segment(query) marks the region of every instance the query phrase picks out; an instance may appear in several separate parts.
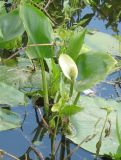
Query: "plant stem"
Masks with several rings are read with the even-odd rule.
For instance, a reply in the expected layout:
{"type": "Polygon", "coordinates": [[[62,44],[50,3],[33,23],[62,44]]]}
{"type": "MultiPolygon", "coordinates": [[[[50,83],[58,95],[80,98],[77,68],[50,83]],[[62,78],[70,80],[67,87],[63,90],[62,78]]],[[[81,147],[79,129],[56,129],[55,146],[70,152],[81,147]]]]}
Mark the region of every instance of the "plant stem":
{"type": "Polygon", "coordinates": [[[61,145],[60,154],[60,160],[63,160],[65,155],[65,137],[62,133],[61,141],[61,145]]]}
{"type": "Polygon", "coordinates": [[[73,94],[74,82],[75,81],[71,81],[70,84],[70,90],[69,97],[72,97],[73,94]]]}
{"type": "Polygon", "coordinates": [[[55,138],[56,136],[59,123],[60,116],[58,115],[56,126],[54,133],[52,136],[51,141],[51,160],[55,160],[54,159],[55,155],[54,157],[55,153],[55,138]]]}
{"type": "Polygon", "coordinates": [[[42,58],[40,62],[41,62],[42,78],[43,85],[44,99],[44,103],[45,115],[48,116],[49,108],[49,104],[48,93],[48,89],[46,76],[45,71],[44,62],[42,58]]]}
{"type": "MultiPolygon", "coordinates": [[[[66,143],[67,155],[70,155],[71,151],[70,153],[70,143],[66,138],[66,143]]],[[[70,160],[70,156],[66,159],[70,160]]]]}
{"type": "Polygon", "coordinates": [[[0,149],[0,154],[2,155],[6,155],[15,160],[20,160],[20,159],[16,157],[16,156],[9,153],[5,151],[0,149]]]}
{"type": "Polygon", "coordinates": [[[106,123],[108,119],[109,112],[107,112],[106,116],[102,130],[100,136],[99,140],[96,145],[96,157],[100,156],[99,155],[100,150],[102,142],[102,138],[103,134],[106,124],[106,123]]]}
{"type": "Polygon", "coordinates": [[[74,101],[73,104],[76,105],[80,97],[81,92],[78,92],[74,101]]]}

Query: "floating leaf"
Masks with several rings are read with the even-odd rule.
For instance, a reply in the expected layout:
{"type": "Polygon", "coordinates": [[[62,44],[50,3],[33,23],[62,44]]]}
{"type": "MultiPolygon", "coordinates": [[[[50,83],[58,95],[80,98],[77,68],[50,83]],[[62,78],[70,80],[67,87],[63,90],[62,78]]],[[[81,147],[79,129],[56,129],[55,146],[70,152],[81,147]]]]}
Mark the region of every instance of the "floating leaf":
{"type": "MultiPolygon", "coordinates": [[[[21,4],[20,9],[20,16],[22,20],[29,39],[28,42],[30,44],[46,44],[51,43],[53,39],[52,36],[53,31],[52,29],[50,20],[38,9],[30,4],[24,3],[25,4],[21,4]],[[33,17],[35,18],[32,18],[33,17]]],[[[27,53],[30,58],[47,58],[52,57],[53,53],[53,50],[51,46],[33,46],[35,47],[30,47],[27,49],[27,53]]]]}
{"type": "Polygon", "coordinates": [[[76,89],[77,91],[81,91],[85,89],[87,89],[91,87],[96,83],[104,79],[111,71],[114,67],[116,63],[116,60],[109,55],[110,54],[99,52],[85,52],[87,53],[80,54],[78,58],[77,59],[76,63],[78,68],[78,80],[79,80],[76,84],[76,89]]]}
{"type": "MultiPolygon", "coordinates": [[[[0,66],[0,81],[5,83],[16,88],[17,89],[26,89],[24,88],[38,89],[42,88],[42,82],[41,71],[40,69],[36,69],[34,72],[33,68],[32,64],[31,64],[29,59],[25,58],[20,58],[19,56],[18,61],[18,63],[13,65],[14,66],[9,66],[3,65],[5,66],[0,66]]],[[[49,77],[47,72],[46,71],[46,75],[49,80],[48,76],[49,77]]],[[[8,62],[7,60],[6,62],[8,62]]],[[[49,84],[49,81],[48,82],[49,84]]]]}
{"type": "Polygon", "coordinates": [[[30,82],[31,74],[30,70],[26,68],[23,69],[23,68],[20,69],[19,67],[15,66],[11,67],[5,66],[0,66],[0,81],[5,83],[18,89],[20,88],[29,87],[31,86],[30,82]]]}
{"type": "MultiPolygon", "coordinates": [[[[117,101],[109,100],[107,101],[101,98],[97,97],[89,97],[81,96],[79,101],[78,106],[81,105],[83,108],[84,106],[83,110],[75,115],[71,116],[70,121],[72,128],[72,134],[67,136],[70,140],[72,140],[74,143],[79,144],[84,140],[85,140],[81,147],[93,153],[96,153],[96,145],[99,140],[102,129],[106,118],[107,112],[104,108],[103,110],[104,107],[108,109],[109,107],[112,108],[112,112],[109,114],[107,122],[103,133],[101,146],[100,151],[100,155],[112,153],[113,154],[117,152],[119,145],[119,144],[116,133],[116,118],[117,114],[121,114],[121,104],[116,102],[117,101]],[[108,135],[107,133],[108,131],[108,135]]],[[[119,117],[119,121],[121,121],[121,116],[119,117]]],[[[118,125],[120,125],[119,127],[121,128],[121,124],[118,125]]]]}
{"type": "Polygon", "coordinates": [[[24,105],[25,104],[24,95],[23,93],[16,89],[4,83],[0,82],[0,104],[6,104],[11,106],[24,105]]]}
{"type": "Polygon", "coordinates": [[[113,55],[120,55],[119,46],[119,41],[115,38],[112,36],[105,33],[100,32],[96,31],[95,32],[91,34],[87,34],[85,37],[85,42],[89,48],[90,47],[93,51],[101,51],[111,53],[113,55]]]}
{"type": "Polygon", "coordinates": [[[11,129],[17,128],[21,126],[21,120],[18,114],[15,113],[6,109],[0,108],[0,131],[3,131],[11,129]]]}

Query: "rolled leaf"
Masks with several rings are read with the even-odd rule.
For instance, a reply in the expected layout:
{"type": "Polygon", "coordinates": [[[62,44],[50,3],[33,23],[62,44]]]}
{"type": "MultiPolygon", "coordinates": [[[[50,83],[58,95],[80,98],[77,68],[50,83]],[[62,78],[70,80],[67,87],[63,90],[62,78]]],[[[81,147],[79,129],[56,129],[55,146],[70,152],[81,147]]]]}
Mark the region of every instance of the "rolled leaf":
{"type": "Polygon", "coordinates": [[[75,80],[77,78],[78,74],[78,70],[76,65],[72,58],[66,54],[61,54],[59,58],[59,64],[65,76],[66,77],[71,80],[75,80]]]}

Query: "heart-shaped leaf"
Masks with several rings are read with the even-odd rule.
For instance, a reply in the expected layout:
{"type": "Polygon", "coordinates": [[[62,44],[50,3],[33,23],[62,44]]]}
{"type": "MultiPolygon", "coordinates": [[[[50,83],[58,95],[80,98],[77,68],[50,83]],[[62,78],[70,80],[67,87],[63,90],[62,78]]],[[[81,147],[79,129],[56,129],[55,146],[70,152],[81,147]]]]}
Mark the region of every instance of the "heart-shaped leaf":
{"type": "Polygon", "coordinates": [[[116,60],[109,55],[110,54],[99,52],[85,52],[87,53],[80,54],[78,58],[77,59],[76,63],[78,68],[78,76],[79,74],[78,80],[79,80],[76,84],[76,89],[77,91],[81,91],[88,88],[93,86],[96,83],[104,79],[111,71],[114,67],[116,63],[116,60]]]}
{"type": "MultiPolygon", "coordinates": [[[[48,44],[52,43],[53,37],[52,38],[53,31],[52,29],[50,20],[43,14],[43,12],[38,9],[30,4],[24,3],[25,4],[21,4],[20,9],[20,16],[23,22],[23,24],[27,33],[28,37],[28,44],[48,44]]],[[[27,53],[30,58],[48,58],[53,56],[53,50],[51,46],[33,46],[35,47],[30,47],[27,49],[27,53]]]]}
{"type": "Polygon", "coordinates": [[[6,43],[6,46],[8,41],[8,43],[12,40],[13,40],[23,34],[24,30],[22,22],[19,16],[19,14],[18,10],[15,10],[9,13],[4,14],[0,16],[0,48],[3,48],[6,43]]]}

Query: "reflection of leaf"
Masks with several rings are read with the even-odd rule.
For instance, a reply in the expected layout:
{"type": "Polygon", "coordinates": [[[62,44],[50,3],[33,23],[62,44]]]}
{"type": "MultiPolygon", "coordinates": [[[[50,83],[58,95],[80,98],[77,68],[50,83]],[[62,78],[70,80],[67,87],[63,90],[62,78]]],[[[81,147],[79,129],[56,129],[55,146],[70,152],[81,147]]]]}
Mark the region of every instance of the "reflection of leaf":
{"type": "Polygon", "coordinates": [[[6,104],[12,106],[20,105],[24,105],[25,104],[24,95],[23,93],[16,89],[4,83],[0,82],[0,104],[6,104]]]}
{"type": "MultiPolygon", "coordinates": [[[[111,124],[110,133],[109,135],[105,137],[105,132],[103,133],[102,140],[102,144],[100,150],[100,154],[108,154],[111,152],[112,154],[116,153],[117,150],[119,145],[116,135],[116,116],[118,111],[119,116],[121,113],[121,107],[120,103],[118,103],[112,100],[109,100],[107,101],[101,98],[96,97],[94,98],[81,96],[78,105],[79,107],[79,103],[84,108],[83,110],[70,118],[70,122],[72,125],[73,130],[72,131],[72,135],[68,135],[67,137],[75,143],[78,144],[79,144],[87,137],[89,136],[93,138],[91,138],[81,145],[81,147],[91,152],[96,153],[96,145],[99,140],[101,131],[102,131],[102,127],[104,124],[104,123],[107,113],[104,109],[100,109],[107,106],[108,106],[112,108],[112,112],[109,114],[108,119],[109,120],[111,124]]],[[[107,121],[105,128],[109,128],[110,124],[109,125],[109,121],[107,121]]],[[[121,117],[119,117],[119,121],[121,121],[121,117]]],[[[121,124],[119,124],[120,126],[121,128],[121,124]]]]}
{"type": "Polygon", "coordinates": [[[2,131],[16,128],[20,127],[21,123],[21,120],[19,116],[15,113],[5,109],[1,108],[0,109],[0,131],[2,131]]]}
{"type": "MultiPolygon", "coordinates": [[[[26,31],[28,36],[29,42],[31,44],[43,44],[51,43],[52,41],[52,36],[53,30],[52,32],[51,22],[49,20],[40,10],[29,4],[22,4],[20,7],[20,16],[22,20],[26,31]],[[33,17],[35,18],[32,18],[33,17]]],[[[53,53],[53,51],[52,47],[48,46],[33,46],[35,47],[30,47],[27,49],[27,53],[30,58],[40,58],[45,57],[47,58],[52,57],[53,53]]]]}
{"type": "Polygon", "coordinates": [[[106,53],[98,52],[87,52],[83,54],[80,54],[76,62],[78,69],[78,76],[79,74],[78,80],[79,80],[76,84],[76,89],[79,91],[81,91],[88,88],[92,86],[96,83],[104,79],[109,72],[111,72],[111,71],[116,63],[116,62],[111,56],[106,53]]]}

